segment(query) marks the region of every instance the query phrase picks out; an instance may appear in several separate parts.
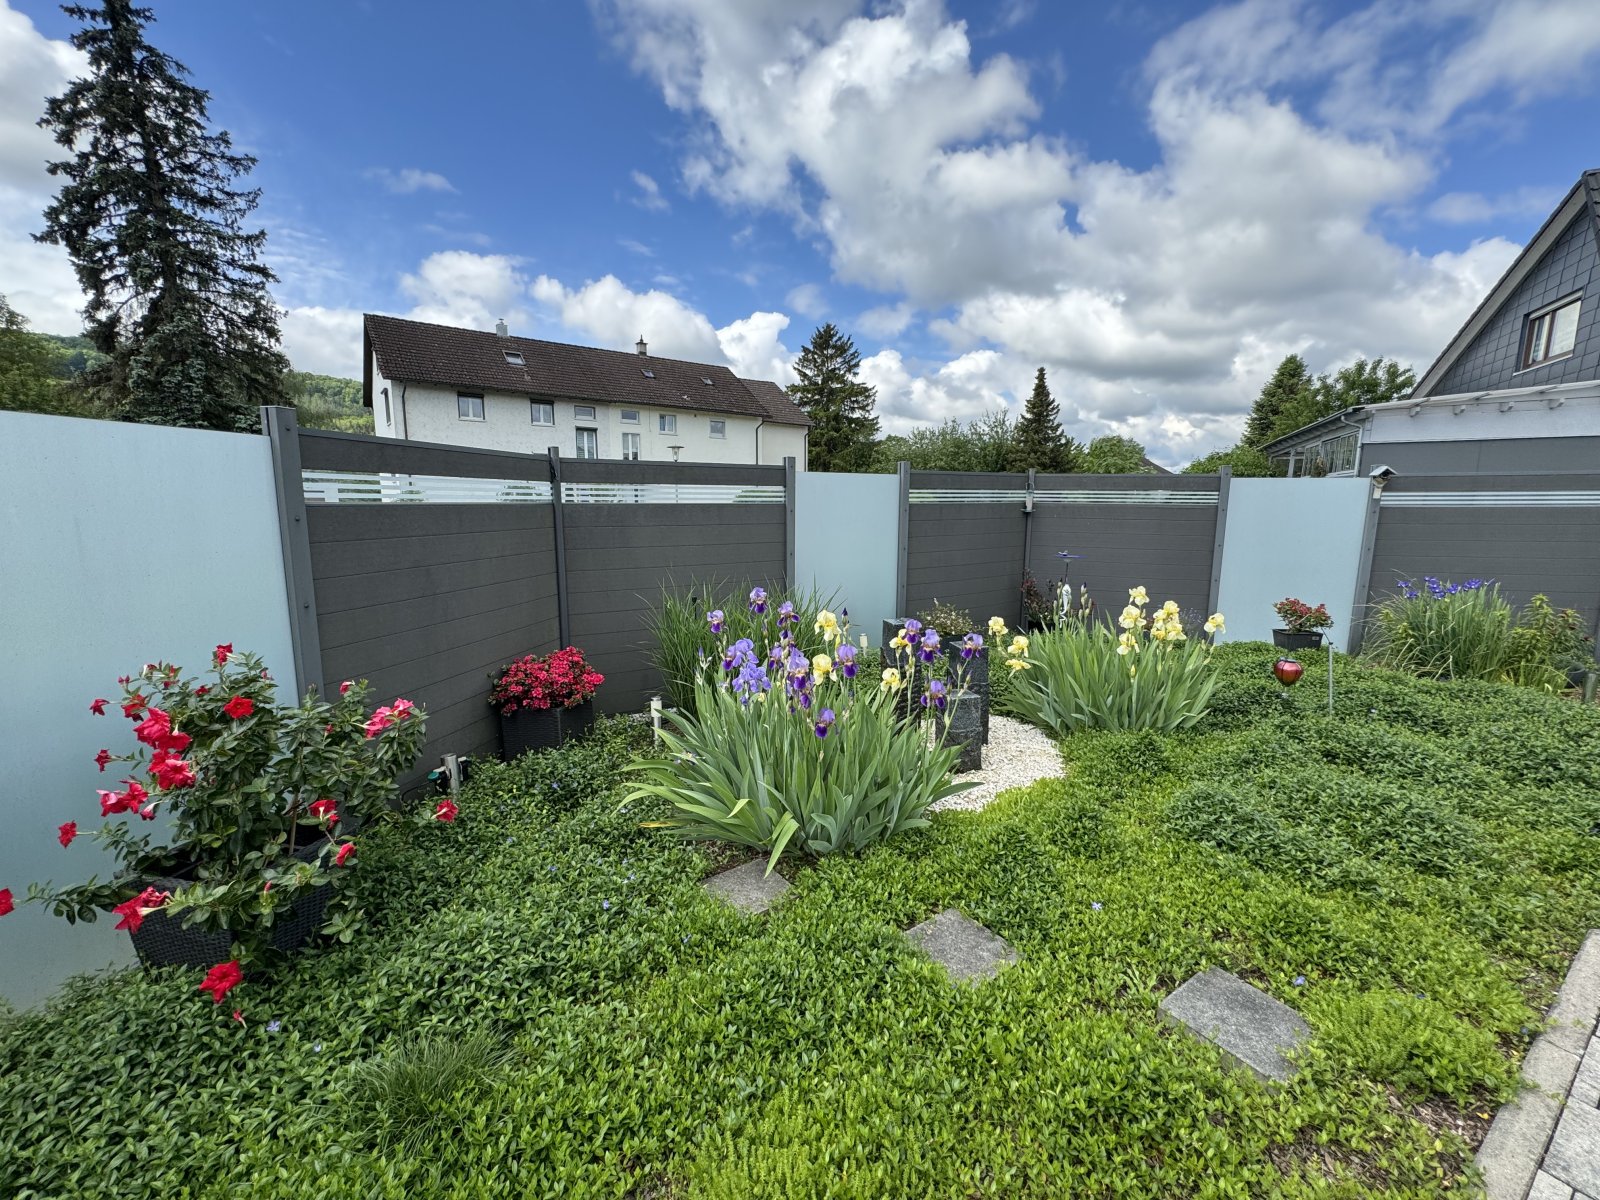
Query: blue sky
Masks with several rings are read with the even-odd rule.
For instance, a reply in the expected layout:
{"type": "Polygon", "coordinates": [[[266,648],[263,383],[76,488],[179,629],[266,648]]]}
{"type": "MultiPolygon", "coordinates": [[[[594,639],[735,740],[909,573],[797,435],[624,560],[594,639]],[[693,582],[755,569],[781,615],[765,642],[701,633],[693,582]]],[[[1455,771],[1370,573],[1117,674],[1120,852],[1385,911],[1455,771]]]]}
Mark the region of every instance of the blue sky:
{"type": "MultiPolygon", "coordinates": [[[[831,319],[856,338],[888,429],[1015,406],[1043,364],[1074,434],[1131,433],[1170,465],[1231,442],[1256,392],[1282,354],[1301,351],[1318,371],[1379,353],[1425,366],[1583,169],[1600,165],[1591,123],[1600,79],[1600,5],[1591,0],[1383,0],[1371,5],[1252,0],[1228,4],[858,3],[853,0],[607,0],[519,5],[156,0],[152,41],[187,64],[212,97],[212,118],[261,161],[256,172],[289,353],[303,369],[358,374],[360,313],[368,309],[485,327],[504,315],[517,333],[624,348],[643,332],[655,352],[711,360],[781,381],[816,323],[831,319]]],[[[78,298],[60,252],[27,244],[50,186],[41,166],[50,144],[31,126],[44,97],[79,69],[63,14],[35,0],[0,0],[0,290],[42,330],[73,332],[78,298]]]]}

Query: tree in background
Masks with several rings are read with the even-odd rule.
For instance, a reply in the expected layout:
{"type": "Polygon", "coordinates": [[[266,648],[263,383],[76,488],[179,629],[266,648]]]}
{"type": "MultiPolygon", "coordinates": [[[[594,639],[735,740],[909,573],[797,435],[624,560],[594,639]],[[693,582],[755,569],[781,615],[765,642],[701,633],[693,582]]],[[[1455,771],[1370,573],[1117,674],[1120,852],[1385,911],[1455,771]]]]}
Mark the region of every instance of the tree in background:
{"type": "MultiPolygon", "coordinates": [[[[1315,384],[1304,360],[1297,354],[1291,354],[1283,359],[1255,401],[1247,421],[1241,445],[1258,449],[1274,440],[1288,415],[1300,412],[1315,404],[1315,384]]],[[[1298,428],[1291,424],[1288,429],[1298,428]]]]}
{"type": "Polygon", "coordinates": [[[1325,374],[1318,379],[1318,390],[1322,400],[1323,416],[1360,405],[1380,404],[1406,398],[1416,387],[1415,372],[1409,367],[1403,367],[1396,361],[1380,357],[1372,360],[1360,359],[1336,372],[1331,380],[1325,374]]]}
{"type": "Polygon", "coordinates": [[[1059,406],[1048,389],[1045,367],[1040,366],[1037,371],[1032,391],[1026,403],[1024,413],[1015,428],[1009,464],[1010,471],[1034,470],[1063,473],[1074,470],[1081,455],[1079,447],[1061,430],[1059,406]]]}
{"type": "Polygon", "coordinates": [[[900,461],[906,461],[916,470],[1003,472],[1009,470],[1015,429],[1004,409],[985,414],[963,425],[953,418],[938,426],[920,428],[907,435],[887,435],[875,445],[871,466],[872,471],[894,473],[900,461]]]}
{"type": "Polygon", "coordinates": [[[48,165],[51,174],[65,179],[37,240],[66,247],[87,300],[85,333],[107,360],[84,377],[88,389],[114,416],[141,422],[223,429],[255,428],[257,406],[285,401],[278,312],[266,288],[277,278],[260,259],[266,232],[244,228],[259,199],[259,191],[235,189],[234,182],[255,166],[253,157],[234,153],[227,132],[208,133],[207,93],[187,82],[185,67],[144,40],[152,12],[123,0],[103,0],[98,6],[69,5],[63,11],[85,24],[71,41],[89,57],[89,73],[48,102],[41,124],[70,155],[48,165]]]}
{"type": "Polygon", "coordinates": [[[290,402],[296,408],[298,422],[302,427],[371,435],[374,431],[373,413],[364,406],[362,385],[360,381],[290,370],[285,377],[285,388],[290,402]]]}
{"type": "Polygon", "coordinates": [[[876,390],[857,378],[861,357],[850,338],[841,334],[831,322],[818,327],[794,364],[799,381],[788,389],[791,398],[813,421],[809,437],[809,469],[821,471],[850,471],[867,470],[873,459],[879,423],[873,412],[876,390]]]}
{"type": "Polygon", "coordinates": [[[1131,438],[1107,434],[1090,442],[1083,456],[1082,471],[1093,474],[1151,474],[1142,445],[1131,438]]]}
{"type": "Polygon", "coordinates": [[[1231,449],[1214,452],[1188,464],[1182,471],[1187,474],[1218,474],[1222,466],[1228,466],[1233,476],[1242,478],[1273,477],[1282,474],[1260,450],[1246,446],[1238,446],[1231,449]]]}
{"type": "Polygon", "coordinates": [[[26,318],[12,307],[4,296],[0,294],[0,409],[44,413],[71,414],[78,410],[69,383],[68,355],[51,338],[28,331],[26,318]]]}

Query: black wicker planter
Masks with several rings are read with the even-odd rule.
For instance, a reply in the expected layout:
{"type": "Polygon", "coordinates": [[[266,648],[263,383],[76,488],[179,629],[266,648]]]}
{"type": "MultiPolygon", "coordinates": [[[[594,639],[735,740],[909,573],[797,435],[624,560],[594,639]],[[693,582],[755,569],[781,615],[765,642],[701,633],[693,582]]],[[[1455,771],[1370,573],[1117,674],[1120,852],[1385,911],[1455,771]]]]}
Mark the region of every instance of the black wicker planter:
{"type": "MultiPolygon", "coordinates": [[[[146,916],[131,938],[134,949],[144,968],[176,966],[208,968],[230,959],[234,934],[227,930],[209,930],[199,927],[184,928],[185,913],[169,915],[162,909],[157,909],[146,916]]],[[[277,910],[271,930],[271,944],[274,949],[286,952],[299,949],[312,939],[325,922],[326,910],[333,893],[332,884],[323,884],[299,894],[287,910],[277,910]]],[[[188,884],[185,880],[170,878],[152,882],[159,890],[175,890],[188,884]]]]}
{"type": "Polygon", "coordinates": [[[593,701],[586,701],[571,708],[558,707],[541,710],[520,709],[510,715],[500,714],[504,760],[508,761],[528,752],[554,748],[589,731],[596,722],[593,701]]]}
{"type": "Polygon", "coordinates": [[[1274,645],[1278,648],[1293,651],[1317,649],[1321,646],[1323,639],[1322,633],[1318,631],[1296,632],[1282,628],[1273,629],[1274,645]]]}

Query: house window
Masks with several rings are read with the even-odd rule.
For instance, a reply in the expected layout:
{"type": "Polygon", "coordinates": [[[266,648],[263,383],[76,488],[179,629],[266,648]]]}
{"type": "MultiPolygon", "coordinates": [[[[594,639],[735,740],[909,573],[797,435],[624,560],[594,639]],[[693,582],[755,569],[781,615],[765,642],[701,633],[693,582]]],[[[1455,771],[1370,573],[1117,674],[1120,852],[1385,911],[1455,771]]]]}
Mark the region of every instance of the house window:
{"type": "Polygon", "coordinates": [[[554,404],[535,401],[530,401],[531,424],[541,426],[551,426],[555,425],[554,416],[554,404]]]}
{"type": "Polygon", "coordinates": [[[458,416],[460,420],[485,421],[484,397],[477,394],[458,393],[458,416]]]}
{"type": "Polygon", "coordinates": [[[639,410],[622,409],[620,412],[620,420],[622,423],[635,424],[640,424],[640,414],[639,410]]]}
{"type": "Polygon", "coordinates": [[[709,434],[712,439],[726,439],[726,420],[713,419],[709,421],[709,434]]]}
{"type": "Polygon", "coordinates": [[[1522,365],[1524,369],[1571,355],[1574,349],[1581,300],[1581,296],[1571,296],[1529,316],[1522,365]]]}
{"type": "Polygon", "coordinates": [[[521,352],[507,350],[502,352],[507,364],[512,365],[521,366],[525,365],[523,356],[521,352]]]}
{"type": "Polygon", "coordinates": [[[575,431],[576,437],[576,458],[581,459],[598,459],[597,438],[597,430],[589,428],[580,428],[575,431]]]}
{"type": "Polygon", "coordinates": [[[641,452],[641,435],[637,433],[623,433],[622,438],[622,458],[626,460],[635,461],[639,460],[641,452]]]}
{"type": "Polygon", "coordinates": [[[676,418],[675,414],[658,414],[658,432],[665,434],[676,434],[677,430],[676,418]]]}
{"type": "Polygon", "coordinates": [[[652,379],[656,378],[655,374],[652,369],[645,368],[641,368],[641,373],[645,378],[652,379]]]}
{"type": "Polygon", "coordinates": [[[594,406],[574,406],[574,418],[577,420],[596,420],[596,411],[594,406]]]}

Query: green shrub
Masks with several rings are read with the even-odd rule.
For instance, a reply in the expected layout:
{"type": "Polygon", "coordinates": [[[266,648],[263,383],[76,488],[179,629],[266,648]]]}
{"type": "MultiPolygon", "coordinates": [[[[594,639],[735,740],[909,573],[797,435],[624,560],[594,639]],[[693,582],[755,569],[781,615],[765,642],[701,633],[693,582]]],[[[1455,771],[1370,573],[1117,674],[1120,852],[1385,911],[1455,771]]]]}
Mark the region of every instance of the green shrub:
{"type": "Polygon", "coordinates": [[[487,1089],[496,1075],[513,1057],[510,1048],[488,1031],[478,1031],[464,1038],[434,1036],[383,1054],[358,1066],[352,1074],[343,1102],[331,1115],[350,1124],[385,1149],[397,1146],[413,1153],[459,1130],[463,1103],[487,1089]]]}
{"type": "Polygon", "coordinates": [[[1417,1096],[1442,1095],[1460,1104],[1482,1103],[1485,1094],[1505,1098],[1515,1090],[1515,1076],[1491,1033],[1458,1018],[1436,999],[1385,989],[1342,996],[1327,1004],[1319,1015],[1319,1038],[1329,1052],[1366,1076],[1403,1088],[1417,1096]]]}

